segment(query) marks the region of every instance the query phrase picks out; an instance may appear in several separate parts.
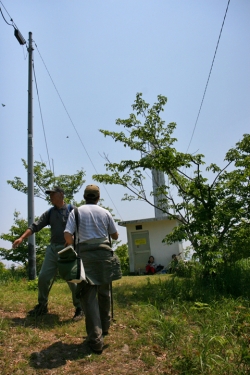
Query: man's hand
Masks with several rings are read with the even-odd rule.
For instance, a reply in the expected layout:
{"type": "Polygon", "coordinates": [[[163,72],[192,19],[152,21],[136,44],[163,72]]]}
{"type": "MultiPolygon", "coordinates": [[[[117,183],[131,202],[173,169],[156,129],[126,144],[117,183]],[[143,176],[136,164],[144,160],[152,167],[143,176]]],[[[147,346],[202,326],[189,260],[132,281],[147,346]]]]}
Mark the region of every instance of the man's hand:
{"type": "Polygon", "coordinates": [[[12,247],[13,248],[15,249],[16,248],[21,244],[23,240],[31,235],[32,235],[32,231],[28,228],[23,234],[23,235],[14,241],[12,247]]]}
{"type": "Polygon", "coordinates": [[[67,245],[69,245],[73,244],[74,241],[73,238],[72,234],[68,232],[64,232],[64,238],[67,245]]]}
{"type": "Polygon", "coordinates": [[[118,232],[114,232],[116,233],[110,234],[110,235],[113,240],[117,240],[119,236],[118,232]]]}
{"type": "Polygon", "coordinates": [[[14,249],[18,247],[22,242],[23,240],[21,236],[20,238],[16,239],[13,244],[12,247],[14,249]]]}

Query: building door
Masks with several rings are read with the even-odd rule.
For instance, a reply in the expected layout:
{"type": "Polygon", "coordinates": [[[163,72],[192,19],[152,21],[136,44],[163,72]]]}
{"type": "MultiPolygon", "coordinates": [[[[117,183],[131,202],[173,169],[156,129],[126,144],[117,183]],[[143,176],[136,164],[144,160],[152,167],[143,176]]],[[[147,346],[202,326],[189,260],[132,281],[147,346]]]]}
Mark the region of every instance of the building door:
{"type": "Polygon", "coordinates": [[[145,271],[145,267],[151,252],[150,250],[149,233],[148,231],[142,231],[138,233],[131,233],[133,250],[134,258],[134,271],[140,273],[146,272],[145,271]]]}

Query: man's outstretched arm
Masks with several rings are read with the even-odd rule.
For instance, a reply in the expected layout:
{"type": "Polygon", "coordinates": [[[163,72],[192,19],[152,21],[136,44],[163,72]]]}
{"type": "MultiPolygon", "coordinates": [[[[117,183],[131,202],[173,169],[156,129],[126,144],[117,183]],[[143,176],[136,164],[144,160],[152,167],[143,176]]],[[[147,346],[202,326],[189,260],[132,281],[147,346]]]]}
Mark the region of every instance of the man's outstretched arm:
{"type": "Polygon", "coordinates": [[[33,231],[32,233],[31,229],[28,228],[19,238],[15,240],[12,246],[13,249],[14,247],[14,249],[18,247],[22,242],[25,239],[33,234],[33,231]]]}

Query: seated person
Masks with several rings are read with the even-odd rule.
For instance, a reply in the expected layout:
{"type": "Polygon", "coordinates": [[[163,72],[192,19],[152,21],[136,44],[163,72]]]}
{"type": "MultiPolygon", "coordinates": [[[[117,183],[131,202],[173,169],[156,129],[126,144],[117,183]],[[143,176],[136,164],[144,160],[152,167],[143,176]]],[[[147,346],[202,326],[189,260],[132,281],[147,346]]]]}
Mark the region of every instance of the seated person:
{"type": "Polygon", "coordinates": [[[150,256],[147,264],[146,265],[146,274],[148,275],[157,273],[156,272],[157,264],[156,264],[153,256],[150,256]]]}
{"type": "Polygon", "coordinates": [[[178,258],[176,254],[173,254],[172,257],[172,261],[170,263],[169,272],[171,273],[175,272],[176,268],[179,268],[177,267],[178,265],[178,258]]]}
{"type": "Polygon", "coordinates": [[[160,264],[158,266],[157,264],[156,273],[165,273],[167,272],[163,272],[164,268],[164,266],[160,264]]]}

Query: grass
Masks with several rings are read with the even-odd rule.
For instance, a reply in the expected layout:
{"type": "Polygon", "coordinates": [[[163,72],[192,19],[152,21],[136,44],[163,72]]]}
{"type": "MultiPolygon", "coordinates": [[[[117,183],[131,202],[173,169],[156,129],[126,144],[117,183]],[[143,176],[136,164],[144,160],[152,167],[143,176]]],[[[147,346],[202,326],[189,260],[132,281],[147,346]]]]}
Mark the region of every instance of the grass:
{"type": "Polygon", "coordinates": [[[249,299],[244,289],[241,295],[231,296],[228,284],[226,292],[217,287],[218,280],[201,280],[193,278],[180,278],[170,275],[157,275],[153,276],[126,276],[113,283],[114,317],[109,335],[105,339],[105,347],[102,355],[91,354],[85,350],[84,341],[86,334],[84,321],[72,322],[74,311],[70,296],[70,292],[65,282],[57,281],[51,290],[49,302],[49,314],[36,319],[27,316],[27,311],[33,307],[37,300],[37,292],[35,285],[28,283],[25,279],[0,282],[0,371],[2,375],[19,374],[74,374],[116,375],[123,374],[166,374],[194,375],[198,374],[233,375],[250,374],[250,310],[249,299]]]}

